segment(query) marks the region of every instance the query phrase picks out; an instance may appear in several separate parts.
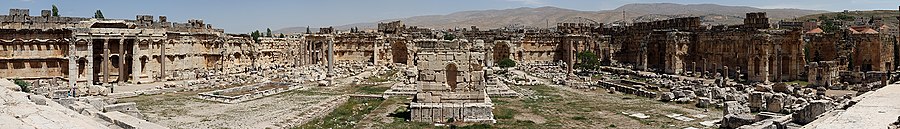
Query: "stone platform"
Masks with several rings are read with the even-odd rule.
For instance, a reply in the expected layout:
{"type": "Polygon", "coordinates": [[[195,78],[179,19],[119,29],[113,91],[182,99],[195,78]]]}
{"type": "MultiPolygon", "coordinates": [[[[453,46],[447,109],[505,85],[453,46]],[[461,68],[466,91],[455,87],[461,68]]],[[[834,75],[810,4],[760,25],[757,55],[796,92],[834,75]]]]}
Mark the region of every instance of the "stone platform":
{"type": "Polygon", "coordinates": [[[880,89],[858,96],[858,103],[846,110],[836,110],[831,113],[826,113],[825,115],[803,127],[806,129],[846,129],[855,128],[876,129],[887,128],[888,125],[896,121],[900,113],[900,101],[896,100],[900,98],[900,84],[892,84],[880,89]]]}

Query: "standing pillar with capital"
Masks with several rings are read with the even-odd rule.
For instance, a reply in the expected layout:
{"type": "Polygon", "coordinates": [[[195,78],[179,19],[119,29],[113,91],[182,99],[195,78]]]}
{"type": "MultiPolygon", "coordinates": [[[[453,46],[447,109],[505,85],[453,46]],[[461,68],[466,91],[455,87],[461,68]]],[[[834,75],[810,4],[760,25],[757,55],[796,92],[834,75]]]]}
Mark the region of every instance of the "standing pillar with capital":
{"type": "Polygon", "coordinates": [[[109,40],[108,38],[104,38],[103,45],[103,58],[101,62],[102,64],[102,71],[104,79],[103,80],[102,84],[103,86],[107,86],[109,82],[109,67],[110,63],[109,58],[110,53],[109,50],[109,40]]]}
{"type": "MultiPolygon", "coordinates": [[[[125,47],[125,40],[123,36],[119,41],[119,46],[118,53],[119,55],[118,66],[117,85],[120,86],[124,85],[124,83],[127,79],[127,77],[125,69],[126,68],[125,63],[125,57],[126,55],[124,45],[125,47]]],[[[112,90],[114,88],[111,88],[111,92],[112,90]]]]}

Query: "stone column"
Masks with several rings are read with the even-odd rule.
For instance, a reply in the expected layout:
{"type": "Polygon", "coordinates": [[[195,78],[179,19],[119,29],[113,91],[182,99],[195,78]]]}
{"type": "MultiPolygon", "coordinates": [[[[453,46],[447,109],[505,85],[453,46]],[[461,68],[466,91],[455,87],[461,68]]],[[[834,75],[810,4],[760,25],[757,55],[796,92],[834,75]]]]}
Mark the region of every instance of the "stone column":
{"type": "Polygon", "coordinates": [[[106,86],[108,84],[109,80],[109,53],[110,55],[109,48],[109,40],[108,38],[104,38],[103,49],[103,53],[104,51],[102,62],[101,62],[103,67],[102,67],[104,79],[103,80],[102,85],[106,86]]]}
{"type": "Polygon", "coordinates": [[[372,52],[373,50],[373,58],[372,56],[373,65],[377,66],[378,65],[379,65],[378,59],[379,59],[378,53],[380,52],[380,48],[379,50],[380,45],[379,44],[383,43],[379,40],[376,40],[374,44],[373,45],[372,52]]]}
{"type": "Polygon", "coordinates": [[[140,58],[137,50],[139,50],[138,45],[140,41],[140,39],[139,38],[132,41],[134,42],[131,49],[133,53],[132,56],[132,62],[133,62],[131,66],[129,66],[132,70],[132,74],[131,81],[132,79],[132,84],[136,84],[139,83],[139,75],[143,74],[141,73],[143,72],[139,70],[142,69],[140,58]]]}
{"type": "Polygon", "coordinates": [[[696,64],[696,62],[690,62],[692,63],[691,68],[691,73],[694,75],[696,75],[697,71],[696,64]]]}
{"type": "Polygon", "coordinates": [[[702,78],[703,78],[707,75],[705,73],[708,71],[707,66],[708,62],[709,63],[705,58],[704,60],[703,67],[701,71],[700,76],[702,78]]]}
{"type": "Polygon", "coordinates": [[[86,59],[85,68],[86,68],[85,72],[87,76],[87,84],[89,85],[93,85],[94,83],[94,78],[95,74],[93,68],[96,66],[93,66],[94,62],[93,57],[94,59],[93,50],[93,40],[92,34],[91,36],[87,38],[87,51],[92,54],[87,55],[86,59]]]}
{"type": "Polygon", "coordinates": [[[73,38],[69,39],[66,39],[66,44],[67,42],[68,48],[67,57],[69,58],[68,67],[68,75],[69,73],[68,81],[70,88],[71,88],[70,95],[75,96],[75,89],[77,89],[76,84],[78,79],[78,75],[77,56],[74,54],[76,53],[75,44],[76,40],[73,38]]]}
{"type": "Polygon", "coordinates": [[[723,66],[724,72],[723,81],[723,85],[728,83],[724,83],[727,82],[727,81],[729,77],[728,74],[729,76],[729,70],[727,66],[723,66]]]}
{"type": "Polygon", "coordinates": [[[166,76],[166,58],[167,60],[165,49],[166,51],[166,44],[170,41],[166,40],[159,43],[160,55],[158,59],[159,59],[160,65],[160,76],[158,81],[167,81],[166,76]]]}
{"type": "Polygon", "coordinates": [[[332,77],[334,73],[333,72],[334,59],[333,58],[333,50],[334,40],[331,38],[329,38],[327,51],[328,51],[327,59],[328,63],[327,65],[328,69],[327,74],[328,77],[332,77]]]}
{"type": "Polygon", "coordinates": [[[718,65],[717,63],[713,63],[712,68],[712,72],[709,73],[711,74],[709,78],[714,79],[716,78],[716,74],[718,73],[718,65]]]}
{"type": "MultiPolygon", "coordinates": [[[[126,74],[125,57],[126,56],[125,49],[125,42],[124,35],[119,41],[119,51],[118,49],[119,57],[119,61],[117,62],[119,66],[118,70],[118,74],[117,79],[118,80],[117,85],[122,86],[126,80],[127,76],[126,74]]],[[[114,88],[111,88],[111,92],[112,90],[114,88]]]]}

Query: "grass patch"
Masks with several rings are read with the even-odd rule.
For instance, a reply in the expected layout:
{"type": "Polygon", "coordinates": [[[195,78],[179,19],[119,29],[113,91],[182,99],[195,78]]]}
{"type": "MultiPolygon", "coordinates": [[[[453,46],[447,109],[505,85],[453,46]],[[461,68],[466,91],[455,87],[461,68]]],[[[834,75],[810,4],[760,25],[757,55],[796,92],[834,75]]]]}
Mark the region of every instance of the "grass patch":
{"type": "Polygon", "coordinates": [[[362,86],[358,86],[357,90],[356,88],[356,93],[371,94],[381,94],[385,91],[391,88],[389,87],[382,87],[370,85],[364,85],[362,86]]]}
{"type": "Polygon", "coordinates": [[[345,103],[341,105],[335,109],[330,113],[322,118],[316,119],[305,124],[294,128],[296,129],[319,129],[323,128],[342,129],[347,129],[351,128],[373,110],[377,108],[385,100],[368,100],[350,99],[345,103]]]}
{"type": "Polygon", "coordinates": [[[495,118],[498,119],[512,119],[516,113],[517,115],[518,113],[518,112],[512,109],[506,108],[496,108],[495,112],[494,110],[495,118]]]}
{"type": "Polygon", "coordinates": [[[808,83],[810,82],[798,80],[794,80],[796,81],[786,82],[784,83],[788,85],[796,84],[800,86],[801,87],[805,87],[810,84],[808,83]]]}
{"type": "Polygon", "coordinates": [[[577,120],[582,121],[583,120],[587,120],[587,118],[583,116],[576,116],[571,118],[574,120],[577,120]]]}
{"type": "Polygon", "coordinates": [[[468,125],[459,127],[455,126],[451,126],[451,129],[491,129],[492,127],[491,125],[485,124],[475,124],[471,125],[468,125]]]}
{"type": "Polygon", "coordinates": [[[391,80],[394,78],[395,74],[399,72],[399,70],[393,69],[389,71],[388,71],[383,74],[378,75],[376,76],[372,76],[368,78],[367,77],[367,81],[372,82],[386,82],[391,80]]]}

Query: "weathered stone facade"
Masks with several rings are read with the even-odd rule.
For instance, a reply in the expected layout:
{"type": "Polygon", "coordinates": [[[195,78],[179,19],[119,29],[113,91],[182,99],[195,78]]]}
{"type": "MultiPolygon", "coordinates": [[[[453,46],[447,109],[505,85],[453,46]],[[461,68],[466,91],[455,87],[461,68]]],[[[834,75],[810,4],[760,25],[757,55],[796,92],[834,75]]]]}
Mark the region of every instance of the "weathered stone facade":
{"type": "Polygon", "coordinates": [[[809,64],[808,68],[809,68],[808,80],[809,84],[815,86],[820,86],[829,87],[838,84],[840,81],[839,66],[836,61],[822,61],[818,62],[813,62],[809,64]]]}
{"type": "Polygon", "coordinates": [[[456,121],[471,122],[492,123],[496,122],[493,118],[491,99],[486,92],[485,84],[485,79],[484,64],[486,64],[484,49],[484,44],[480,41],[473,44],[465,40],[447,40],[420,39],[414,40],[416,48],[415,65],[418,69],[417,78],[415,83],[417,92],[413,101],[410,105],[411,115],[413,121],[425,122],[441,122],[456,121]]]}
{"type": "Polygon", "coordinates": [[[29,80],[36,79],[62,78],[68,80],[70,87],[83,87],[89,85],[119,85],[158,82],[173,80],[196,79],[201,77],[243,72],[254,69],[293,65],[313,64],[318,62],[306,56],[292,56],[296,55],[314,55],[308,47],[313,45],[299,43],[306,39],[297,37],[283,38],[261,38],[259,43],[255,43],[249,35],[239,34],[227,34],[221,29],[216,29],[200,20],[190,20],[186,23],[169,23],[164,15],[156,19],[148,15],[138,15],[135,20],[107,19],[95,19],[71,17],[39,16],[28,16],[28,10],[11,9],[10,15],[1,16],[0,29],[2,34],[3,48],[0,52],[0,75],[6,78],[17,78],[29,80]]]}

